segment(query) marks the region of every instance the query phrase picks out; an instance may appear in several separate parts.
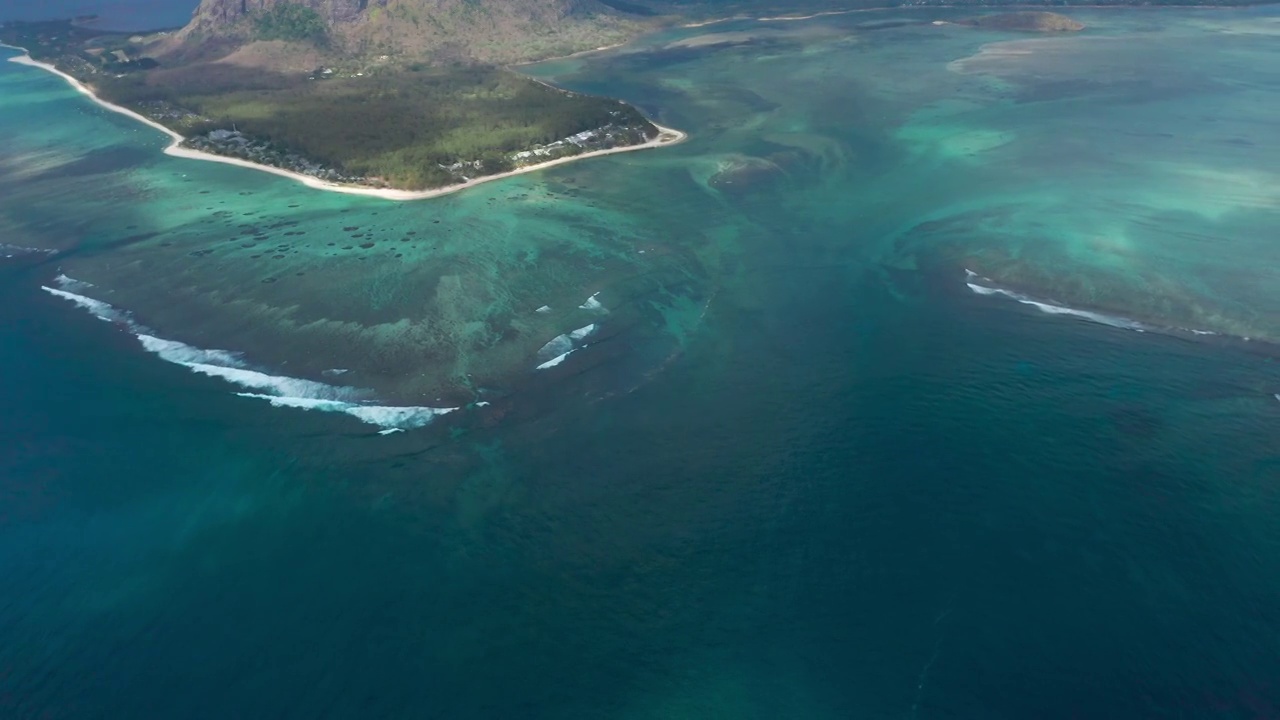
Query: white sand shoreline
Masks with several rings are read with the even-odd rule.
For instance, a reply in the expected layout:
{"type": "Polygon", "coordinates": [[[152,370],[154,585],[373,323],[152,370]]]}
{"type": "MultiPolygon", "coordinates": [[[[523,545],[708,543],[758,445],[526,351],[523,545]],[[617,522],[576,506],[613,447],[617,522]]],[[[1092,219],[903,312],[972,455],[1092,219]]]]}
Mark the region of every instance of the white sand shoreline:
{"type": "Polygon", "coordinates": [[[565,55],[549,57],[542,59],[515,63],[509,66],[509,68],[516,68],[524,66],[534,65],[585,56],[603,52],[623,47],[629,44],[630,40],[623,41],[599,47],[575,52],[565,55]]]}
{"type": "Polygon", "coordinates": [[[50,64],[34,60],[24,48],[0,44],[0,46],[20,51],[25,54],[9,58],[10,62],[38,68],[57,75],[101,107],[147,125],[167,135],[172,142],[162,152],[173,157],[222,163],[265,172],[291,179],[318,190],[373,197],[395,201],[409,201],[433,198],[457,192],[489,182],[524,174],[588,158],[678,144],[688,138],[686,133],[652,123],[660,131],[656,138],[641,144],[594,151],[556,159],[503,173],[471,179],[465,182],[440,188],[418,191],[372,188],[327,182],[315,177],[241,159],[218,155],[181,147],[184,136],[136,112],[102,99],[80,81],[50,64]]]}

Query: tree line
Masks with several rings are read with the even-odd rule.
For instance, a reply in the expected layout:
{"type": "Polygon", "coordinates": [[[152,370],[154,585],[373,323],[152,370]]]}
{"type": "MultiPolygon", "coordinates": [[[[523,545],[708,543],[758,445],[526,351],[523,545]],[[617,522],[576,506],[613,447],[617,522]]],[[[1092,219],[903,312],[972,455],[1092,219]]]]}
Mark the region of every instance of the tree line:
{"type": "Polygon", "coordinates": [[[454,177],[440,166],[462,161],[481,161],[486,174],[511,168],[511,154],[611,124],[648,127],[648,123],[638,111],[613,99],[560,92],[508,71],[483,67],[384,72],[362,77],[307,81],[282,89],[184,95],[179,89],[173,101],[209,119],[209,127],[231,127],[352,175],[381,177],[397,187],[422,188],[449,183],[454,177]]]}

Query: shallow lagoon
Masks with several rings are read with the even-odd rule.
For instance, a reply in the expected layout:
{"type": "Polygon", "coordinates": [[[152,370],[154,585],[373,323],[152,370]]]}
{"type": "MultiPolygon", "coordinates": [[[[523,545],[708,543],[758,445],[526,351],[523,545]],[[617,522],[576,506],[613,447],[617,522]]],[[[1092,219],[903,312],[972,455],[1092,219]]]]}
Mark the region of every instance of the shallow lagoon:
{"type": "Polygon", "coordinates": [[[198,347],[237,350],[257,369],[320,381],[333,372],[395,404],[462,404],[511,395],[546,361],[538,351],[560,335],[600,321],[601,337],[630,344],[627,375],[646,374],[699,325],[700,308],[735,274],[739,257],[757,254],[754,238],[847,236],[846,244],[801,243],[879,273],[935,271],[965,282],[967,269],[992,287],[1049,304],[1125,317],[1152,327],[1263,339],[1277,338],[1273,247],[1267,230],[1277,224],[1276,146],[1268,134],[1276,96],[1268,68],[1275,23],[1265,10],[1192,12],[1179,17],[1140,12],[1081,14],[1091,29],[1072,36],[1028,37],[929,23],[940,11],[844,15],[803,22],[737,22],[667,33],[599,57],[545,64],[530,70],[579,89],[620,94],[696,135],[688,146],[581,163],[430,202],[401,204],[323,193],[261,174],[158,156],[158,135],[94,108],[47,76],[6,66],[6,130],[15,141],[5,159],[6,219],[29,246],[61,249],[58,266],[160,335],[198,347]],[[30,124],[32,111],[59,117],[58,123],[30,124]]]}
{"type": "Polygon", "coordinates": [[[659,35],[617,53],[532,69],[575,88],[623,95],[694,139],[675,148],[590,161],[416,205],[321,194],[264,174],[162,157],[163,138],[97,110],[36,71],[0,66],[4,243],[63,251],[9,258],[0,285],[0,432],[0,572],[5,577],[0,707],[17,715],[226,717],[250,704],[261,716],[610,717],[1249,717],[1275,710],[1280,562],[1276,379],[1269,344],[1175,329],[1271,337],[1274,199],[1268,200],[1271,14],[1259,11],[1080,13],[1095,29],[1071,38],[1038,38],[883,20],[920,14],[861,14],[800,23],[732,23],[659,35]],[[391,402],[488,403],[388,437],[350,417],[277,408],[144,352],[132,335],[38,289],[61,270],[160,335],[204,348],[231,348],[265,371],[378,389],[391,402]],[[1044,311],[968,284],[1143,323],[1147,333],[1044,311]],[[541,372],[544,344],[591,323],[591,344],[541,372]],[[1160,72],[1136,76],[1133,49],[1106,45],[1125,32],[1160,72]],[[397,325],[406,320],[441,332],[423,339],[397,325]]]}

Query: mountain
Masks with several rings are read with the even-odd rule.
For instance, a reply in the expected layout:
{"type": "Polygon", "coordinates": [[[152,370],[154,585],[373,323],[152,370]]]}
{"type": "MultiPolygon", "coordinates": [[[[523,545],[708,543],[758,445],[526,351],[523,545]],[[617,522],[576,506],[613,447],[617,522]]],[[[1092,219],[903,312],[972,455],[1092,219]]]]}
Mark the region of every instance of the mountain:
{"type": "Polygon", "coordinates": [[[334,54],[365,57],[383,56],[406,61],[509,63],[590,49],[621,41],[634,35],[643,23],[644,16],[619,10],[598,0],[203,0],[188,25],[175,38],[185,50],[278,40],[311,42],[334,54]]]}

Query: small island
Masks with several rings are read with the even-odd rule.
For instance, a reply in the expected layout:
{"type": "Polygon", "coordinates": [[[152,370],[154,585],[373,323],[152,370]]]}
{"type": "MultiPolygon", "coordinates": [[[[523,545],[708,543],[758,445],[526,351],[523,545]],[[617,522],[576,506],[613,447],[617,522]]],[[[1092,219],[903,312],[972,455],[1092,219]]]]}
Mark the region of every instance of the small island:
{"type": "Polygon", "coordinates": [[[1053,33],[1058,32],[1077,32],[1084,29],[1085,25],[1067,16],[1052,12],[1036,11],[1023,11],[982,16],[959,21],[954,24],[964,25],[988,29],[1024,32],[1053,33]]]}
{"type": "MultiPolygon", "coordinates": [[[[173,138],[170,154],[255,166],[300,179],[310,185],[403,199],[432,196],[490,179],[587,156],[667,145],[682,140],[684,134],[654,125],[635,108],[616,99],[566,91],[508,69],[505,64],[615,38],[614,28],[593,19],[563,25],[573,44],[544,47],[511,42],[472,58],[383,40],[375,46],[359,35],[375,24],[395,29],[418,21],[388,16],[384,3],[356,4],[340,12],[317,0],[263,2],[257,6],[204,0],[188,27],[141,34],[99,30],[81,19],[9,24],[0,29],[0,42],[26,50],[33,62],[63,75],[106,107],[159,126],[173,138]]],[[[453,29],[465,37],[472,31],[454,24],[453,29]]]]}

